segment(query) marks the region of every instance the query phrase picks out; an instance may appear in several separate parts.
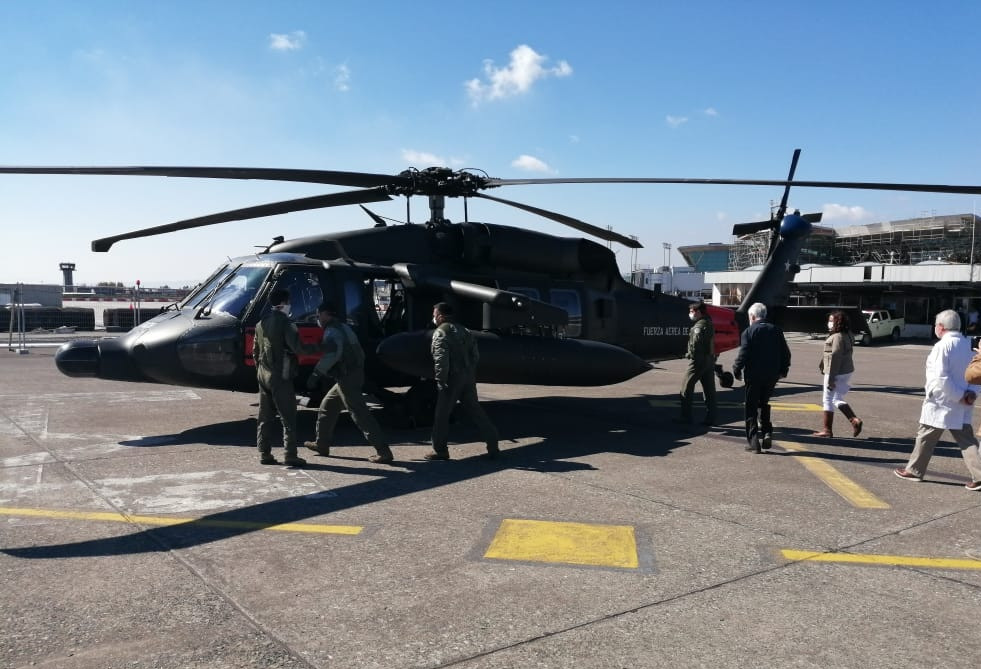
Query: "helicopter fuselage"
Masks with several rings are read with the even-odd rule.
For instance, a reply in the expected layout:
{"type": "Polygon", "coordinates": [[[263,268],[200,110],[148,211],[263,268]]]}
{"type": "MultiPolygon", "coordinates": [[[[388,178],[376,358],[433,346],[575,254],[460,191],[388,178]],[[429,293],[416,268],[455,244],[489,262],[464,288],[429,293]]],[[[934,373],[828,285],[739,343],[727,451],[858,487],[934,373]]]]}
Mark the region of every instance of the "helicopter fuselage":
{"type": "MultiPolygon", "coordinates": [[[[559,237],[500,225],[448,224],[387,226],[284,241],[259,254],[233,259],[219,269],[186,298],[119,338],[75,341],[58,351],[56,363],[68,375],[246,391],[257,389],[250,347],[255,326],[267,311],[267,297],[272,288],[285,288],[291,293],[291,315],[304,341],[319,341],[322,331],[316,322],[316,307],[326,299],[340,306],[369,354],[365,365],[370,387],[408,386],[433,374],[429,346],[432,305],[440,300],[453,303],[459,321],[475,332],[481,354],[478,382],[547,385],[605,385],[620,382],[650,369],[650,362],[684,356],[690,324],[686,299],[645,290],[623,281],[610,249],[585,239],[559,237]]],[[[738,345],[738,330],[732,310],[711,307],[718,353],[738,345]]],[[[301,387],[318,356],[304,356],[297,384],[301,387]]]]}

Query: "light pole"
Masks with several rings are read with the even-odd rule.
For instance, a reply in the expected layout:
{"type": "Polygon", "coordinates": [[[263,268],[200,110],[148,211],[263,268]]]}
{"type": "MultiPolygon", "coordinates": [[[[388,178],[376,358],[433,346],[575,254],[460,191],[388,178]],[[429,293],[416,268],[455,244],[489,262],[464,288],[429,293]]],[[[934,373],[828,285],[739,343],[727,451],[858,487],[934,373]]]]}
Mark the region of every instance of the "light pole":
{"type": "Polygon", "coordinates": [[[664,265],[670,269],[670,253],[673,246],[669,243],[662,243],[662,247],[664,250],[664,265]]]}

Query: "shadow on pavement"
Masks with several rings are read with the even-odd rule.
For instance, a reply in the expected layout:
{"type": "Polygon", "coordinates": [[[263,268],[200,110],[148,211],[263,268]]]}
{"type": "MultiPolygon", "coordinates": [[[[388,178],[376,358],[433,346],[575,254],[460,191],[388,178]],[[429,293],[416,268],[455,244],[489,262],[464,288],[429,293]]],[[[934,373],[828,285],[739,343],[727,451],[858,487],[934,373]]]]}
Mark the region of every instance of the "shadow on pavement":
{"type": "MultiPolygon", "coordinates": [[[[690,433],[673,433],[664,429],[674,409],[652,409],[646,396],[619,398],[585,398],[551,397],[483,403],[501,431],[503,451],[501,457],[492,461],[484,455],[444,462],[398,461],[398,467],[344,467],[342,458],[308,458],[308,469],[368,474],[378,478],[332,489],[333,496],[310,495],[284,498],[211,514],[179,524],[145,529],[122,536],[51,545],[1,549],[3,553],[16,557],[35,559],[102,556],[156,552],[192,547],[254,532],[270,526],[303,521],[338,511],[481,477],[504,470],[559,472],[595,469],[574,459],[601,452],[613,452],[645,457],[661,457],[690,442],[690,433]],[[524,446],[508,447],[507,440],[535,438],[543,434],[562,434],[559,438],[545,437],[524,446]]],[[[215,443],[238,446],[254,443],[254,419],[197,427],[174,436],[176,443],[215,443]]],[[[451,444],[472,442],[478,439],[474,427],[459,423],[450,429],[451,444]]],[[[352,437],[361,442],[362,436],[349,424],[338,434],[340,443],[352,437]]],[[[415,430],[426,441],[429,431],[415,430]]],[[[160,444],[160,436],[151,438],[153,444],[160,444]]],[[[128,444],[139,447],[141,440],[128,444]]]]}

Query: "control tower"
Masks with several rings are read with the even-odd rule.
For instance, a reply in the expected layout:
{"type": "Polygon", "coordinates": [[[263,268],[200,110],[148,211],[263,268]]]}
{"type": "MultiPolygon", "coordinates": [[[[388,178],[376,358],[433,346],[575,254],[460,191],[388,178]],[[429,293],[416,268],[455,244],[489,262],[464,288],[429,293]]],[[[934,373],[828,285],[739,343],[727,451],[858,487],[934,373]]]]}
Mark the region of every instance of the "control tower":
{"type": "Polygon", "coordinates": [[[70,292],[74,290],[73,276],[76,266],[74,263],[62,262],[59,266],[63,273],[63,284],[65,292],[70,292]]]}

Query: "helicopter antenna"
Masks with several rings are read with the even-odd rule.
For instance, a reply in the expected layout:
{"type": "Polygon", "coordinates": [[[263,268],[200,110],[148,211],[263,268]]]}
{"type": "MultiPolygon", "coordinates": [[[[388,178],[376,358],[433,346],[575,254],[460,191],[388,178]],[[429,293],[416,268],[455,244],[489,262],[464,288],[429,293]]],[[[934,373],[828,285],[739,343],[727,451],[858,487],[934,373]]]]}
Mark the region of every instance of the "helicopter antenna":
{"type": "Polygon", "coordinates": [[[387,224],[383,217],[382,217],[368,209],[363,205],[359,205],[362,210],[372,218],[375,222],[375,227],[386,227],[387,224]]]}
{"type": "Polygon", "coordinates": [[[262,253],[269,253],[272,246],[283,243],[286,237],[279,235],[275,236],[270,244],[264,247],[257,245],[256,244],[255,248],[263,248],[262,253]]]}
{"type": "Polygon", "coordinates": [[[388,225],[384,222],[387,221],[402,225],[406,222],[392,217],[383,216],[369,210],[362,206],[362,209],[377,222],[375,227],[382,227],[382,225],[388,225]]]}

